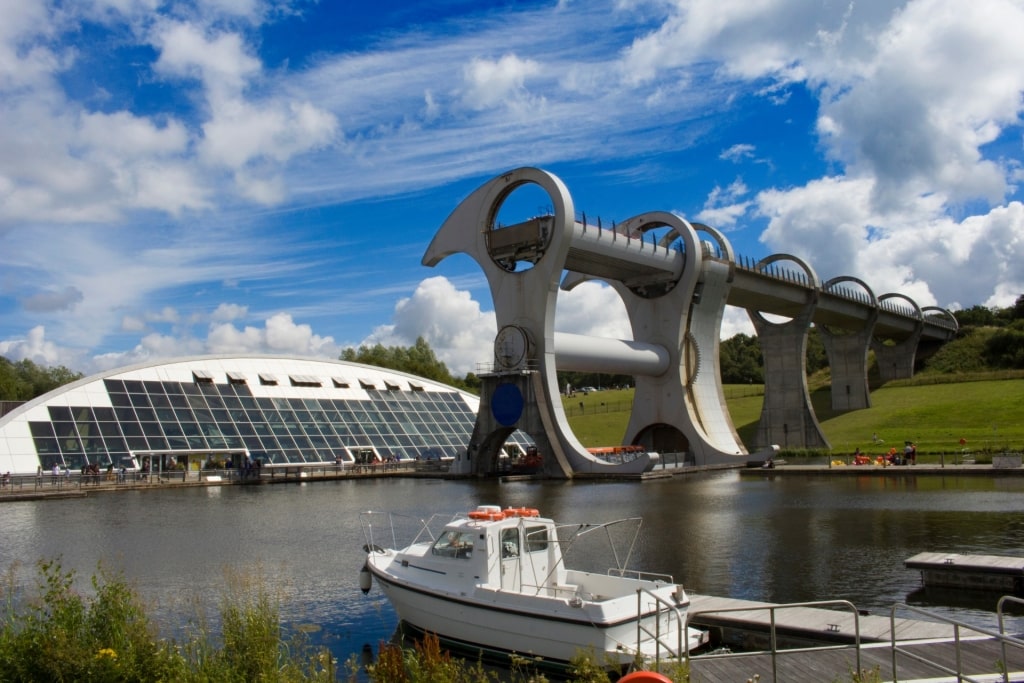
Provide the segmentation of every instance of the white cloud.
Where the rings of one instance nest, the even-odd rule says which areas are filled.
[[[161,53],[153,67],[157,72],[175,77],[195,79],[201,81],[213,100],[236,98],[261,70],[260,60],[251,55],[240,34],[224,32],[209,37],[201,27],[183,22],[169,22],[157,27],[153,35],[154,43]]]
[[[1020,93],[1024,87],[1024,56],[1018,39],[1024,28],[1024,6],[1002,0],[982,0],[967,7],[940,0],[916,0],[900,11],[877,39],[877,51],[866,60],[858,73],[846,81],[829,80],[819,128],[833,155],[849,164],[851,174],[877,176],[873,199],[894,207],[905,200],[905,195],[936,191],[955,202],[980,198],[997,204],[1007,191],[1005,169],[983,156],[980,147],[993,141],[1007,125],[1017,125],[1022,106]]]
[[[46,366],[53,366],[60,365],[62,360],[61,353],[56,344],[45,339],[45,329],[42,325],[31,329],[24,338],[11,340],[0,341],[0,355],[14,361],[29,360],[34,363]]]
[[[469,292],[457,290],[447,278],[438,276],[425,279],[419,283],[411,297],[401,299],[396,303],[390,323],[378,326],[360,345],[411,346],[421,335],[431,347],[439,360],[444,362],[452,374],[463,376],[469,372],[476,372],[478,364],[489,362],[496,325],[494,313],[482,311],[479,302],[473,300]]]
[[[523,59],[514,54],[507,54],[496,60],[477,58],[473,59],[464,71],[466,90],[462,98],[466,106],[475,110],[487,109],[503,104],[508,105],[530,100],[526,85],[527,79],[539,73],[541,67],[534,60]]]
[[[244,318],[248,312],[248,307],[243,305],[222,303],[216,309],[211,316],[211,320],[215,322],[229,322],[233,320]]]

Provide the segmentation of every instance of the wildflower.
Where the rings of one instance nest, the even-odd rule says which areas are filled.
[[[98,660],[108,658],[113,660],[117,660],[117,652],[110,648],[101,648],[97,653],[94,658]]]

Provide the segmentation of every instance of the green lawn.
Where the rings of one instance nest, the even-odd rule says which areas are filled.
[[[892,445],[901,446],[905,440],[914,440],[922,454],[960,451],[960,438],[966,439],[968,449],[977,452],[1011,450],[1024,451],[1024,379],[1007,379],[913,386],[882,387],[871,393],[872,408],[839,414],[831,410],[828,388],[815,391],[811,400],[825,434],[836,453],[848,453],[859,447],[864,452],[879,452]],[[587,447],[620,444],[628,421],[633,390],[608,390],[562,399],[576,437]],[[751,448],[763,401],[759,386],[726,386],[726,395],[730,413],[744,443]],[[885,446],[872,444],[873,433],[885,442]]]

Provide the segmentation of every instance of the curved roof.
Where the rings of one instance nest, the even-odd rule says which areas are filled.
[[[401,372],[351,362],[262,355],[221,355],[189,357],[127,367],[96,374],[58,388],[15,409],[0,419],[0,472],[31,473],[57,465],[77,469],[88,463],[133,466],[140,454],[186,458],[191,462],[201,458],[218,459],[242,452],[269,465],[350,461],[367,448],[380,458],[412,458],[428,455],[454,455],[468,443],[479,404],[477,396],[437,382]]]

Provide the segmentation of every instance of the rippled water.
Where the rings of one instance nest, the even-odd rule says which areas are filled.
[[[476,482],[411,479],[324,482],[266,486],[125,491],[72,499],[1,504],[0,565],[19,563],[18,580],[32,584],[36,560],[60,558],[63,567],[78,571],[83,589],[99,564],[121,571],[146,595],[164,628],[172,631],[195,613],[197,601],[213,611],[224,592],[226,568],[264,577],[266,584],[281,595],[285,620],[313,627],[341,660],[391,635],[396,627],[396,615],[377,589],[365,597],[356,586],[364,540],[357,520],[360,510],[391,510],[425,518],[434,512],[457,512],[484,503],[535,508],[559,521],[586,522],[640,516],[645,520],[632,567],[671,574],[692,592],[774,602],[847,599],[872,612],[885,614],[893,603],[909,601],[979,625],[994,626],[995,597],[921,593],[918,572],[905,569],[902,561],[924,550],[1024,556],[1024,478],[924,477],[905,479],[758,475],[751,478],[732,471],[640,483]]]

